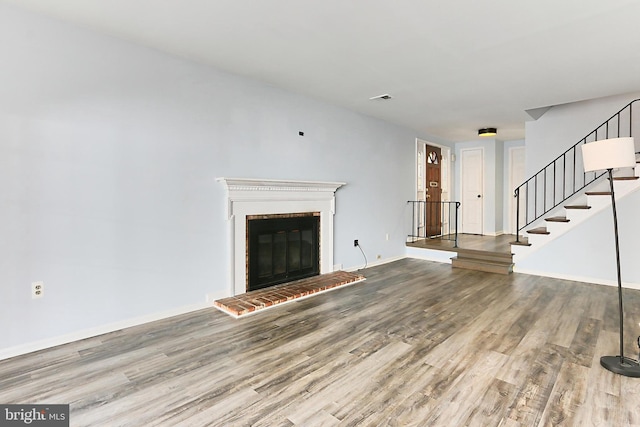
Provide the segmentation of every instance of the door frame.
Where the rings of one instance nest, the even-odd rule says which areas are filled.
[[[437,147],[441,149],[442,160],[441,167],[441,177],[442,201],[451,201],[452,189],[452,162],[451,160],[452,148],[448,146],[416,138],[416,147],[414,155],[414,167],[415,171],[414,178],[414,194],[415,200],[426,200],[426,197],[419,198],[419,192],[424,191],[425,179],[426,178],[424,164],[426,161],[426,145]],[[420,189],[418,184],[420,172],[420,168],[419,164],[420,160],[423,164],[422,169],[422,189]]]
[[[426,145],[440,148],[442,157],[440,183],[442,192],[441,195],[441,201],[452,201],[453,177],[453,162],[452,157],[453,149],[452,147],[416,138],[415,142],[414,161],[415,174],[414,175],[414,200],[421,201],[426,201]],[[451,227],[446,220],[440,224],[443,231],[448,226],[451,231]],[[420,222],[422,216],[418,214],[419,228],[425,225]],[[421,177],[422,186],[418,185]]]
[[[480,235],[484,235],[484,222],[486,210],[485,204],[487,200],[485,196],[486,192],[484,175],[485,169],[485,149],[481,146],[477,146],[475,147],[462,148],[459,150],[460,160],[460,195],[461,209],[463,212],[465,208],[464,197],[464,185],[465,181],[464,176],[466,167],[464,167],[465,157],[465,152],[479,150],[481,154],[481,158],[480,162],[482,181],[481,189],[482,193],[481,214],[480,229]],[[466,233],[469,231],[465,230],[464,216],[462,211],[460,216],[461,228],[461,232]]]

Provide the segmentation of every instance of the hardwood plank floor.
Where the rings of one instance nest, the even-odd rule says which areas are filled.
[[[409,259],[363,270],[367,281],[236,320],[212,308],[100,336],[0,362],[0,403],[70,403],[72,426],[427,426],[628,426],[640,424],[640,380],[612,375],[598,365],[600,356],[618,354],[616,288],[517,274],[507,276],[452,268],[447,264]],[[636,357],[635,337],[639,336],[640,292],[625,289],[626,326],[625,352]]]

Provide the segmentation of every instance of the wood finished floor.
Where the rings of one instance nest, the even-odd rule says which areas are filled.
[[[516,274],[503,275],[455,269],[446,264],[406,259],[364,270],[367,281],[269,310],[248,318],[234,319],[213,308],[132,328],[0,362],[0,403],[71,403],[71,426],[410,426],[640,426],[640,380],[613,375],[599,366],[600,355],[617,355],[618,341],[616,288]],[[635,357],[640,313],[640,292],[626,290],[627,351]]]

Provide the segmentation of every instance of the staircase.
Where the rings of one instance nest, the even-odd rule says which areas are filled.
[[[604,209],[610,208],[611,202],[608,179],[602,177],[585,190],[576,194],[568,200],[566,204],[551,212],[546,216],[533,223],[526,229],[527,239],[519,242],[512,242],[512,250],[515,262],[521,260],[526,256],[544,246]],[[633,175],[614,176],[615,195],[617,201],[634,192],[640,190],[640,166],[633,170],[627,171],[621,171],[617,173],[633,173]]]
[[[625,106],[590,133],[544,167],[521,185],[515,189],[517,230],[516,241],[511,243],[515,262],[561,235],[611,204],[609,183],[604,172],[591,172],[585,173],[583,168],[581,146],[587,143],[604,139],[633,136],[634,111],[639,109],[633,107],[640,99],[636,99]],[[624,197],[640,188],[639,167],[618,170],[614,172],[614,180],[616,199]]]
[[[463,249],[459,248],[457,251],[457,256],[451,258],[452,267],[507,275],[513,272],[513,253],[502,253],[477,250]]]

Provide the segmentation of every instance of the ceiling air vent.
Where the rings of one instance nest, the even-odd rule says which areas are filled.
[[[384,94],[380,95],[369,98],[371,100],[387,100],[392,99],[392,96],[388,94]]]

